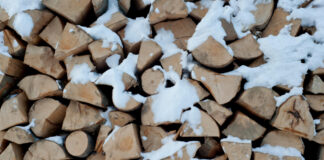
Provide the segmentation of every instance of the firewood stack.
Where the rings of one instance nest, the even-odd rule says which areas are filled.
[[[324,2],[320,0],[241,0],[0,0],[0,160],[52,160],[75,159],[100,160],[135,159],[147,159],[151,160],[164,159],[263,160],[324,160]]]

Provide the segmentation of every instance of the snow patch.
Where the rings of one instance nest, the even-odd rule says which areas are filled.
[[[9,53],[9,49],[8,48],[4,43],[4,34],[2,30],[0,33],[0,54],[4,55],[8,57],[12,57]]]
[[[74,65],[73,69],[72,69],[70,74],[71,78],[71,82],[77,84],[85,84],[89,82],[94,82],[99,76],[99,74],[95,72],[92,72],[91,69],[87,63],[81,63],[83,64],[78,64]]]
[[[185,2],[186,6],[187,6],[188,14],[192,12],[192,10],[197,8],[198,7],[194,4],[196,3],[190,2]]]
[[[35,120],[37,119],[32,119],[30,123],[26,126],[17,126],[17,127],[22,129],[26,131],[27,133],[32,134],[31,130],[30,132],[31,127],[34,127],[35,125]]]
[[[119,54],[116,54],[112,55],[106,58],[106,64],[111,68],[117,67],[119,64],[119,63],[121,56]]]
[[[203,133],[203,129],[201,125],[200,127],[201,121],[201,115],[200,110],[196,107],[191,107],[190,110],[183,112],[181,116],[181,121],[182,123],[187,122],[188,124],[188,125],[184,130],[185,133],[188,128],[189,130],[189,127],[193,130],[196,135],[201,135]]]
[[[255,152],[259,152],[263,153],[278,156],[280,160],[281,159],[285,156],[292,156],[302,158],[300,159],[304,160],[304,158],[300,152],[295,148],[290,147],[286,148],[281,146],[274,146],[266,144],[261,147],[251,149]]]
[[[60,136],[54,136],[46,138],[44,139],[46,140],[54,142],[60,145],[61,146],[65,145],[64,144],[64,140],[66,137],[66,135],[62,135]]]
[[[289,92],[281,96],[276,97],[276,96],[274,97],[276,101],[276,106],[278,107],[283,103],[289,98],[292,96],[301,95],[302,95],[303,91],[303,88],[301,87],[293,87]]]
[[[33,20],[31,16],[28,13],[20,12],[21,13],[17,13],[14,18],[13,25],[14,30],[18,32],[17,33],[23,37],[26,37],[30,36],[31,33],[34,26]]]
[[[113,108],[108,106],[106,111],[105,112],[101,111],[100,113],[101,117],[102,117],[106,120],[104,124],[103,125],[107,126],[112,127],[111,120],[110,122],[109,116],[109,112],[114,111],[114,109]]]
[[[150,24],[148,18],[138,17],[135,19],[129,19],[129,20],[125,28],[125,35],[124,40],[126,40],[131,43],[136,43],[149,38],[149,35],[152,33]]]
[[[43,9],[42,0],[7,0],[0,0],[0,7],[4,9],[10,17],[11,17],[17,13],[22,12],[26,10]]]
[[[229,135],[228,134],[227,138],[225,138],[221,139],[221,142],[226,142],[241,143],[250,143],[253,141],[246,139],[240,139],[240,138]]]
[[[106,12],[99,17],[98,18],[95,22],[95,24],[104,24],[108,22],[109,20],[110,22],[111,17],[114,13],[119,12],[119,9],[118,0],[108,0],[108,7]]]
[[[115,125],[113,131],[108,135],[103,144],[103,145],[111,139],[115,138],[114,137],[114,134],[121,128],[119,126]]]

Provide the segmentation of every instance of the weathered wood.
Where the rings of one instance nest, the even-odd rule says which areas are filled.
[[[175,71],[181,78],[182,74],[182,63],[181,65],[182,58],[181,60],[182,55],[181,53],[177,53],[175,54],[170,56],[162,59],[160,59],[160,62],[164,70],[168,72],[171,70]]]
[[[94,71],[96,68],[96,66],[94,66],[90,58],[90,55],[84,55],[80,56],[76,56],[68,57],[65,59],[64,58],[64,63],[66,68],[67,76],[68,80],[71,80],[71,76],[70,74],[75,65],[79,65],[85,63],[86,63],[91,70],[92,71]]]
[[[161,140],[166,137],[168,136],[167,132],[160,127],[156,127],[152,126],[141,125],[140,128],[140,135],[143,147],[145,152],[150,152],[158,149],[163,145]]]
[[[221,126],[222,126],[224,122],[225,122],[227,118],[233,114],[232,111],[224,107],[216,102],[212,100],[206,100],[204,101],[200,101],[199,104],[200,105],[202,109],[206,110],[209,115]]]
[[[269,0],[271,1],[264,1],[264,3],[260,3],[256,4],[256,10],[252,10],[251,13],[253,14],[255,21],[250,27],[249,25],[249,29],[251,29],[256,30],[254,29],[260,30],[264,29],[268,23],[272,16],[274,5],[274,0]]]
[[[244,160],[249,160],[251,159],[252,151],[252,147],[251,143],[239,143],[233,142],[221,141],[221,145],[223,149],[225,154],[227,155],[229,160],[239,160],[237,159]]]
[[[88,156],[86,160],[105,160],[105,155],[101,153],[95,153],[97,152],[93,153],[89,156]]]
[[[112,128],[109,126],[105,125],[101,125],[100,127],[96,141],[95,147],[94,149],[97,153],[101,153],[103,152],[102,147],[103,149],[103,145],[105,141],[105,140],[110,132],[111,132]]]
[[[28,149],[24,156],[24,160],[46,159],[70,159],[70,158],[64,150],[63,147],[56,143],[51,141],[45,140],[39,140],[31,145]]]
[[[68,135],[65,141],[65,147],[69,154],[76,157],[83,158],[87,157],[93,150],[94,146],[94,143],[91,136],[85,132],[83,131],[74,131]]]
[[[56,17],[52,19],[52,20],[43,30],[39,35],[42,40],[43,40],[53,48],[56,49],[58,46],[59,41],[65,25],[61,19],[57,16]]]
[[[4,151],[8,144],[8,141],[5,139],[4,138],[5,133],[6,135],[6,131],[0,131],[0,154]]]
[[[198,81],[190,79],[187,80],[191,83],[191,84],[194,88],[195,87],[197,95],[198,95],[199,99],[200,100],[201,100],[209,96],[210,94],[209,92],[200,85]]]
[[[255,39],[252,34],[248,34],[248,35],[240,39],[235,41],[228,46],[233,50],[235,58],[243,60],[248,60],[256,58],[261,56],[262,55],[262,51],[259,49],[259,45],[258,43]]]
[[[307,85],[305,89],[305,90],[310,92],[314,94],[324,94],[324,83],[321,78],[317,75],[314,75],[311,79],[309,83]]]
[[[324,145],[324,130],[322,130],[318,132],[317,131],[316,135],[314,135],[313,139],[311,140],[319,144]]]
[[[164,159],[167,160],[178,160],[189,159],[193,159],[201,145],[200,142],[195,141],[195,142],[187,144],[175,153],[172,155]],[[190,150],[187,149],[190,148]]]
[[[135,118],[130,114],[124,113],[126,112],[116,111],[112,111],[108,113],[109,119],[113,127],[114,126],[119,126],[121,127],[126,125],[135,120]]]
[[[105,26],[115,32],[116,32],[123,28],[128,22],[128,20],[126,16],[120,12],[116,12],[112,14],[110,19],[108,20],[110,21],[104,22],[104,24]],[[90,25],[92,27],[98,24],[96,22]],[[100,22],[99,24],[101,24]]]
[[[17,77],[22,77],[25,71],[25,67],[22,61],[6,56],[2,54],[0,54],[0,71],[10,76]]]
[[[16,57],[23,57],[25,52],[26,46],[20,38],[17,37],[15,33],[10,30],[6,29],[3,30],[4,38],[4,42],[5,46],[8,46],[8,52],[12,55]]]
[[[133,53],[138,53],[140,48],[141,44],[142,41],[135,42],[131,42],[125,39],[125,28],[127,27],[124,28],[117,32],[121,39],[123,43],[123,48],[127,54],[128,53],[130,52]]]
[[[319,111],[324,111],[324,95],[312,95],[308,94],[310,95],[306,95],[305,94],[306,100],[309,104],[310,108],[316,111],[321,112]]]
[[[238,36],[234,28],[234,26],[232,22],[229,22],[225,19],[221,19],[222,27],[224,30],[226,34],[226,37],[225,35],[224,40],[229,41],[230,41],[234,40],[238,38]]]
[[[142,71],[149,67],[162,56],[162,50],[160,46],[154,41],[150,40],[147,40],[142,42],[139,50],[139,54],[137,64],[137,70],[141,72]]]
[[[21,146],[14,143],[10,143],[7,147],[0,155],[0,159],[3,160],[23,160],[24,153],[23,152],[23,148]]]
[[[155,70],[151,68],[146,70],[145,70],[141,77],[141,80],[143,91],[148,94],[152,95],[158,93],[158,87],[162,85],[165,81],[165,79],[163,73],[159,70]]]
[[[195,1],[195,5],[198,7],[191,9],[193,10],[189,13],[191,17],[192,17],[196,20],[200,21],[206,14],[208,12],[208,8],[203,5],[202,5],[201,1],[197,1],[196,3]]]
[[[4,139],[5,139],[16,144],[20,144],[18,145],[24,144],[31,143],[35,142],[35,138],[33,137],[31,132],[23,129],[24,128],[19,127],[18,125],[7,130],[5,136],[4,134]]]
[[[152,3],[153,8],[149,15],[149,20],[151,24],[155,24],[162,21],[167,20],[169,20],[183,18],[187,17],[188,13],[188,11],[186,5],[183,0],[157,0]],[[158,10],[158,12],[155,11]]]
[[[125,13],[127,14],[131,6],[131,2],[133,1],[130,0],[120,0],[119,3],[120,8],[121,8],[124,12]]]
[[[104,0],[91,0],[91,1],[93,8],[94,11],[96,16],[98,17],[102,15],[107,10],[108,6],[108,1]]]
[[[220,143],[214,139],[210,137],[206,137],[205,139],[204,137],[204,142],[201,146],[198,151],[198,155],[203,158],[209,158],[207,159],[214,158],[217,154],[222,153],[222,149]]]
[[[2,99],[16,84],[17,79],[9,76],[7,75],[1,75],[0,73],[0,99]]]

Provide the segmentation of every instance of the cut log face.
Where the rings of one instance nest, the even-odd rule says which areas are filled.
[[[0,154],[4,151],[8,144],[8,141],[4,139],[4,137],[6,133],[6,131],[0,131]]]
[[[233,62],[233,57],[229,54],[226,48],[221,44],[211,37],[208,37],[208,38],[205,42],[195,49],[192,52],[193,57],[199,62],[204,65],[213,68],[222,68],[228,65]]]
[[[316,111],[324,111],[324,95],[306,95],[305,94],[306,100],[309,104],[310,108]]]
[[[0,99],[2,99],[16,84],[16,79],[7,75],[1,75],[0,73]]]
[[[306,87],[306,89],[305,90],[310,92],[314,94],[324,94],[324,83],[321,78],[317,75],[314,75]]]
[[[188,13],[188,11],[185,2],[182,0],[157,0],[153,2],[153,9],[149,14],[149,20],[151,24],[155,24],[162,21],[167,20],[178,19],[187,17]],[[159,10],[158,11],[158,12],[155,11]]]
[[[20,60],[8,57],[2,54],[0,54],[0,71],[10,76],[16,77],[20,77],[24,74],[25,68],[25,67],[22,61],[20,61]]]
[[[73,156],[81,158],[85,158],[86,157],[92,152],[94,147],[94,143],[90,135],[83,131],[75,131],[68,135],[65,141],[65,146],[68,152],[69,153]]]
[[[108,1],[104,0],[91,0],[91,1],[93,8],[94,11],[96,16],[99,17],[101,15],[107,10],[108,6]]]
[[[155,42],[151,40],[147,40],[142,42],[139,50],[139,54],[137,63],[137,67],[136,65],[138,71],[141,72],[147,68],[149,67],[162,56],[162,50],[160,46]]]
[[[99,126],[99,125],[105,121],[105,120],[100,114],[100,110],[95,108],[78,102],[72,101],[71,101],[66,111],[66,114],[63,122],[62,129],[62,130],[69,131],[82,130],[86,131],[91,132],[95,131]]]
[[[205,100],[207,101],[203,101],[199,102],[199,106],[200,105],[202,109],[206,110],[209,115],[221,126],[225,122],[228,117],[232,115],[232,111],[222,106],[216,102],[211,100]]]
[[[208,8],[204,7],[201,3],[201,1],[197,1],[199,2],[195,2],[195,5],[198,7],[191,9],[193,10],[189,13],[191,17],[192,17],[196,20],[200,21],[206,14],[208,12]]]
[[[250,26],[249,28],[252,29],[256,29],[261,30],[265,28],[269,21],[272,15],[274,6],[274,0],[269,0],[271,1],[266,1],[266,3],[262,3],[256,4],[256,10],[252,10],[251,13],[254,15],[255,23]]]
[[[169,135],[168,134],[168,133],[160,127],[148,126],[143,125],[141,126],[140,127],[140,135],[143,147],[145,152],[150,152],[158,149],[163,145],[161,140]]]
[[[96,67],[95,67],[91,61],[90,56],[91,55],[83,55],[81,56],[77,56],[69,57],[65,59],[64,58],[64,63],[66,68],[67,76],[68,80],[71,80],[71,78],[70,74],[75,65],[77,65],[85,63],[88,65],[92,72],[93,71],[94,71]]]
[[[251,159],[252,151],[252,147],[251,143],[245,143],[227,142],[221,142],[221,145],[225,153],[228,157],[229,160],[239,160],[237,159],[244,160],[249,160]]]
[[[259,138],[263,135],[266,130],[265,128],[247,116],[240,112],[237,112],[235,116],[233,121],[231,122],[227,128],[221,132],[227,136],[231,135],[235,137],[237,137],[241,139],[248,139],[253,141]]]
[[[314,135],[315,126],[314,125],[313,119],[310,113],[308,103],[299,96],[293,96],[281,105],[275,116],[272,121],[272,125],[278,129],[288,131],[298,136],[300,136],[308,139],[312,139]]]
[[[183,18],[185,19],[181,19],[173,21],[161,22],[157,24],[154,25],[154,27],[155,31],[159,31],[161,29],[170,30],[173,34],[175,39],[174,43],[180,48],[184,50],[188,49],[187,48],[187,40],[193,35],[195,31],[196,25],[192,19],[190,18]]]
[[[182,54],[180,53],[176,53],[178,54],[175,54],[171,56],[164,58],[160,60],[162,66],[165,71],[169,72],[171,69],[177,73],[181,78],[182,72],[182,66],[181,62],[182,60],[181,58]]]
[[[63,33],[64,25],[65,25],[62,20],[58,17],[56,15],[56,17],[52,19],[52,20],[43,30],[39,35],[42,40],[43,40],[53,48],[56,49],[58,47],[58,43],[60,39],[61,35],[62,31]]]
[[[199,99],[200,100],[201,100],[209,96],[211,94],[201,86],[198,81],[190,79],[187,80],[191,83],[191,85],[195,87],[197,95],[198,95]]]
[[[142,87],[145,93],[152,95],[158,93],[158,87],[164,83],[165,81],[163,73],[159,70],[155,70],[151,68],[149,69],[148,69],[143,73],[141,77]]]
[[[199,156],[203,157],[204,158],[210,158],[208,159],[214,158],[217,154],[222,153],[222,149],[220,143],[214,139],[210,137],[206,137],[204,140],[204,142],[201,146],[198,151]]]
[[[62,104],[58,101],[51,98],[45,98],[35,102],[29,111],[29,119],[30,123],[34,118],[35,122],[35,124],[31,129],[36,136],[41,137],[48,137],[52,135],[61,128],[62,123],[64,119],[66,111],[66,106]]]
[[[99,131],[96,142],[94,150],[98,153],[102,153],[103,150],[102,150],[104,142],[110,132],[111,132],[112,128],[110,126],[102,125],[101,124]]]
[[[119,3],[119,5],[123,11],[127,14],[131,6],[131,0],[120,0]]]
[[[65,73],[65,70],[58,60],[54,58],[54,54],[50,47],[44,46],[37,46],[29,44],[27,47],[24,59],[24,63],[29,66],[35,69],[44,74],[50,75],[56,79],[60,79]]]
[[[269,23],[262,33],[262,37],[266,37],[270,35],[274,35],[274,36],[278,35],[281,29],[285,26],[289,24],[292,24],[290,32],[291,37],[292,36],[296,36],[299,30],[301,25],[301,21],[298,19],[294,19],[290,21],[287,21],[287,16],[289,16],[289,13],[285,11],[281,8],[277,8],[274,12],[269,22]]]
[[[259,49],[259,45],[257,41],[254,38],[252,34],[248,34],[248,35],[230,44],[229,47],[233,50],[235,58],[243,60],[248,60],[256,58],[261,56],[262,55],[262,51]]]
[[[275,96],[279,96],[278,94],[271,89],[270,89],[263,87],[256,87],[245,90],[243,93],[239,98],[236,103],[237,103],[250,112],[259,117],[265,119],[270,120],[275,112],[277,107],[276,106],[276,101],[274,98]]]
[[[28,101],[26,96],[23,92],[14,97],[5,101],[1,106],[0,113],[0,131],[16,125],[23,124],[28,122],[27,109],[28,111]]]
[[[108,113],[109,118],[110,122],[111,122],[112,126],[120,126],[120,127],[124,126],[129,123],[135,120],[135,118],[129,114],[119,111],[112,111]]]
[[[70,21],[76,24],[80,24],[83,21],[90,11],[91,7],[91,0],[74,0],[70,1],[60,0],[43,0],[42,2],[46,7],[50,9],[69,20]]]
[[[27,14],[32,18],[34,24],[32,28],[32,30],[29,36],[27,36],[21,35],[23,40],[24,40],[29,43],[34,44],[38,44],[40,41],[41,40],[39,36],[40,31],[52,20],[54,16],[50,11],[46,10],[27,10],[23,12]],[[15,16],[11,17],[8,23],[9,26],[13,29],[15,29],[14,24],[16,14]],[[16,30],[18,34],[20,33]]]
[[[286,148],[290,147],[295,148],[300,152],[303,154],[304,153],[304,149],[305,147],[303,142],[301,138],[300,137],[285,131],[274,130],[274,131],[269,132],[263,139],[261,145],[262,146],[267,144],[273,146],[281,146]]]
[[[14,143],[10,143],[7,147],[0,155],[0,159],[3,160],[23,160],[24,155],[23,150],[24,149],[20,146]]]
[[[94,83],[90,82],[89,82],[85,84],[78,84],[71,82],[70,82],[65,86],[63,94],[63,98],[69,99],[71,100],[83,102],[97,106],[105,109],[108,104],[108,99],[102,93]]]
[[[38,74],[36,75],[27,76],[21,80],[18,84],[19,88],[21,88],[26,94],[29,100],[37,100],[45,97],[52,96],[57,96],[62,95],[62,91],[60,89],[59,83],[58,85],[55,80],[50,77],[45,75]]]
[[[18,38],[11,30],[5,29],[4,31],[3,29],[4,37],[4,42],[5,46],[8,46],[8,50],[10,54],[16,57],[22,57],[24,56],[24,52],[26,48],[26,46],[21,39]]]
[[[181,149],[172,155],[172,156],[165,158],[165,160],[178,160],[189,159],[193,159],[201,145],[200,142],[192,142],[194,143],[190,143],[181,148]]]
[[[103,144],[103,149],[106,155],[106,159],[136,159],[141,157],[141,149],[140,142],[138,137],[137,126],[134,124],[130,124],[125,126],[118,129],[114,129],[115,132],[110,133],[110,134],[105,141],[104,146]]]
[[[118,33],[118,34],[120,37],[123,43],[125,52],[127,53],[131,52],[132,53],[138,53],[140,48],[141,42],[142,41],[134,42],[130,42],[127,40],[125,40],[125,28],[121,30]]]
[[[115,46],[113,45],[108,46],[107,48],[103,48],[102,46],[103,42],[100,40],[90,43],[88,47],[91,54],[91,56],[98,70],[103,70],[108,68],[107,64],[106,63],[106,59],[111,56],[115,54],[119,54],[120,56],[120,60],[123,59],[124,56],[123,49],[120,45],[116,44]]]
[[[67,23],[65,26],[60,38],[58,45],[58,46],[55,51],[55,58],[59,60],[64,60],[66,57],[80,53],[87,50],[88,46],[88,44],[92,42],[93,40],[86,32],[74,25],[70,23]],[[51,0],[47,0],[49,1]]]
[[[233,99],[236,95],[240,88],[242,78],[241,76],[221,75],[215,72],[213,72],[197,65],[196,64],[193,68],[192,75],[194,75],[193,79],[197,80],[203,84],[209,91],[215,99],[219,104],[223,104],[227,103]]]
[[[29,132],[19,127],[15,126],[7,130],[5,136],[4,134],[4,139],[5,139],[16,144],[20,144],[18,145],[24,144],[31,143],[35,141],[34,137],[32,136],[31,132]]]
[[[189,124],[191,123],[183,123],[178,132],[180,137],[220,137],[220,132],[217,123],[206,113],[200,110],[199,110],[201,118],[200,117],[201,121],[200,124],[197,125],[196,128],[191,128],[194,127]],[[182,113],[182,117],[187,112],[190,112],[190,110]],[[190,113],[189,114],[190,116]]]
[[[62,146],[54,142],[46,140],[39,140],[31,145],[28,149],[29,150],[25,153],[24,160],[45,159],[70,159],[69,157],[65,152]]]

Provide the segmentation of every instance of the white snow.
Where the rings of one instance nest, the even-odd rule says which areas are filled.
[[[240,139],[240,138],[229,135],[225,138],[221,139],[221,142],[226,142],[241,143],[250,143],[253,141],[246,139]]]
[[[128,22],[125,28],[125,35],[124,40],[126,40],[131,43],[136,43],[149,38],[149,35],[152,33],[150,24],[148,18],[138,17],[135,19],[128,19]]]
[[[114,108],[110,107],[112,106],[108,106],[106,111],[105,112],[101,111],[100,113],[101,117],[102,117],[106,120],[104,124],[103,125],[107,126],[112,127],[111,120],[110,122],[109,116],[109,112],[114,111]]]
[[[155,10],[155,13],[160,13],[159,9],[157,7]]]
[[[111,68],[117,67],[119,64],[120,58],[122,57],[118,54],[114,54],[106,58],[106,64]]]
[[[181,121],[182,123],[187,122],[188,124],[187,128],[184,128],[184,132],[185,131],[190,127],[196,135],[202,135],[203,131],[203,129],[201,125],[201,115],[200,110],[196,107],[191,107],[190,110],[183,112],[181,116]]]
[[[26,126],[17,126],[17,127],[22,129],[26,131],[27,133],[32,134],[30,130],[32,126],[33,128],[35,125],[35,120],[37,119],[32,119],[30,123]]]
[[[2,30],[0,33],[0,54],[10,57],[12,57],[9,53],[8,47],[4,44],[4,34]]]
[[[321,120],[319,119],[314,119],[314,124],[316,125],[320,124]]]
[[[74,32],[74,30],[75,29],[71,28],[69,30],[70,33]]]
[[[114,134],[121,128],[119,126],[115,125],[113,131],[108,135],[103,144],[103,145],[111,139],[115,138],[114,137]]]
[[[12,44],[14,48],[18,47],[18,43],[15,38],[13,41],[13,44]]]
[[[288,12],[291,12],[299,6],[305,2],[305,0],[279,0],[277,6],[279,8],[281,8]]]
[[[18,34],[22,36],[22,37],[29,36],[32,31],[32,30],[34,26],[33,20],[31,16],[28,13],[22,12],[16,14],[13,22],[13,26],[15,30]]]
[[[142,0],[142,1],[145,5],[149,5],[153,3],[155,0]]]
[[[215,0],[202,0],[200,1],[201,7],[201,9],[208,8],[210,8],[212,4]]]
[[[66,136],[67,135],[62,135],[60,136],[54,136],[45,138],[45,140],[51,141],[56,143],[60,145],[61,146],[65,145],[64,144],[64,140]]]
[[[74,66],[70,73],[71,78],[71,82],[77,84],[85,84],[89,82],[94,82],[99,76],[99,74],[95,72],[92,72],[91,69],[87,63],[81,63],[83,64],[78,64],[74,65]]]
[[[118,0],[108,0],[108,6],[107,10],[104,14],[99,17],[98,18],[95,23],[95,24],[99,25],[97,24],[104,24],[108,22],[111,18],[111,16],[115,13],[119,11],[119,9]]]
[[[289,97],[297,95],[302,95],[303,91],[303,88],[301,87],[293,87],[289,92],[281,96],[275,97],[274,97],[276,101],[276,106],[278,107],[288,99]]]
[[[188,13],[191,13],[192,10],[197,8],[198,7],[194,4],[196,3],[190,2],[185,2],[185,3],[187,7]]]
[[[148,138],[146,136],[141,136],[141,137],[145,142]]]
[[[56,80],[56,82],[60,91],[61,90],[64,88],[62,88],[62,84],[61,80]]]
[[[285,156],[292,156],[302,158],[300,159],[304,160],[304,158],[300,152],[295,148],[290,147],[286,148],[281,146],[274,146],[266,144],[261,147],[251,149],[253,150],[251,151],[264,153],[268,154],[278,156],[280,160]]]
[[[0,0],[0,7],[4,9],[11,18],[14,14],[28,10],[41,9],[43,8],[42,4],[42,0]]]
[[[123,46],[119,36],[114,32],[108,28],[101,24],[102,25],[96,25],[90,28],[81,26],[78,26],[90,35],[90,36],[96,40],[101,40],[103,41],[102,46],[102,48],[108,48],[109,46],[113,46],[118,44],[119,45],[122,47]],[[112,47],[111,50],[113,51],[117,48]]]

